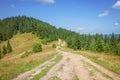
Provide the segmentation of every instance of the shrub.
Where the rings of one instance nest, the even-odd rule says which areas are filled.
[[[0,47],[0,60],[2,57],[2,52]]]
[[[56,44],[52,44],[52,47],[55,48],[56,48]]]
[[[47,43],[47,40],[43,39],[41,42],[42,44],[47,45],[48,41]]]
[[[42,45],[39,43],[35,43],[33,46],[32,52],[33,51],[34,52],[38,52],[42,51]]]

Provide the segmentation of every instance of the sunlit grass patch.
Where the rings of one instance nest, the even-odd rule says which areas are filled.
[[[79,80],[78,76],[76,75],[74,75],[72,80]]]
[[[55,76],[54,76],[49,79],[47,80],[61,80],[59,77]]]
[[[28,61],[24,59],[19,62],[15,63],[16,64],[11,64],[11,65],[8,63],[0,64],[0,68],[1,66],[0,71],[0,80],[10,80],[15,77],[21,73],[22,73],[26,71],[30,70],[35,67],[41,64],[47,60],[51,59],[55,54],[47,54],[43,57],[35,60],[28,60]]]

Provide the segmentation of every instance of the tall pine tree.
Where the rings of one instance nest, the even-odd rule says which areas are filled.
[[[0,47],[0,60],[2,58],[2,54],[1,49]]]
[[[7,50],[7,54],[8,53],[12,52],[12,47],[8,39],[7,44],[7,48],[6,46]]]
[[[111,38],[110,42],[111,46],[111,52],[115,55],[119,54],[118,53],[117,41],[115,36],[113,32]]]
[[[5,44],[3,47],[2,54],[5,55],[7,54],[7,50]]]

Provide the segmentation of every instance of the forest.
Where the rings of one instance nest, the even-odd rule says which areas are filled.
[[[56,28],[56,27],[51,25],[47,23],[36,19],[31,17],[21,16],[14,16],[16,17],[11,17],[0,20],[0,44],[3,40],[4,41],[11,39],[15,34],[20,33],[31,33],[48,42],[54,41],[60,39],[64,40],[67,44],[67,47],[77,50],[87,50],[95,52],[104,53],[114,55],[119,55],[120,57],[120,33],[117,37],[114,33],[111,33],[111,36],[108,36],[104,34],[93,34],[95,35],[87,34],[81,34],[68,30],[61,28]],[[0,47],[0,52],[1,54],[4,46],[2,47]]]

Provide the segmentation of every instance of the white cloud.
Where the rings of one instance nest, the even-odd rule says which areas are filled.
[[[120,24],[120,22],[115,22],[114,24],[115,26],[119,26]]]
[[[116,9],[120,9],[120,0],[118,0],[112,7],[112,8]]]
[[[11,8],[15,8],[15,5],[13,4],[10,5]]]
[[[77,33],[83,32],[84,29],[81,27],[77,27],[75,31],[75,32],[79,32]]]
[[[100,17],[104,17],[109,15],[109,12],[107,11],[104,12],[99,14],[98,16]]]
[[[82,31],[84,29],[80,27],[77,28],[78,31]]]
[[[55,0],[35,0],[35,1],[46,4],[54,4],[55,2]]]

